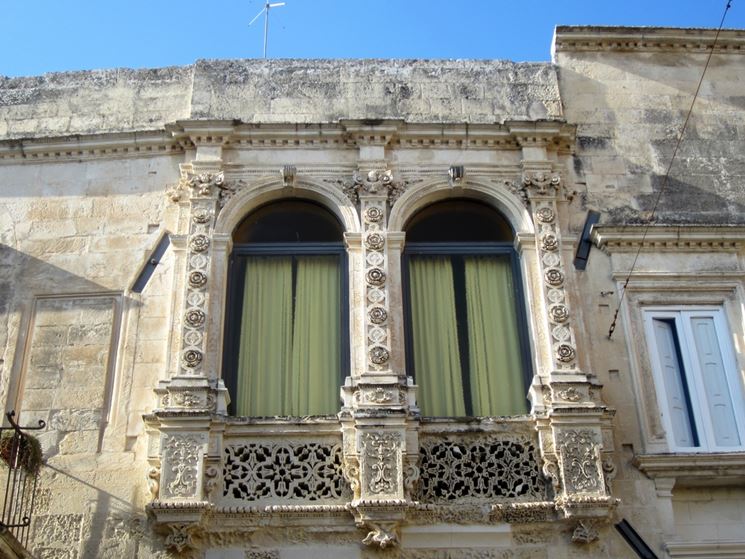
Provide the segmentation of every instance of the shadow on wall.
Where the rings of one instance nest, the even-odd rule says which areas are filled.
[[[582,55],[590,63],[577,67],[586,69],[586,74],[560,66],[560,81],[567,119],[578,126],[575,171],[577,182],[586,184],[586,202],[589,208],[601,211],[604,224],[642,224],[647,222],[660,190],[705,60],[701,60],[701,67],[685,64],[670,55],[658,55],[651,60],[605,53]],[[734,85],[731,76],[718,79],[715,71],[706,77],[715,83],[703,89],[687,127],[656,212],[655,224],[745,224],[745,191],[741,186],[745,180],[745,153],[741,148],[745,138],[745,96],[726,93],[727,83]],[[726,71],[727,65],[719,64],[718,73]]]
[[[49,428],[39,436],[45,457],[31,536],[34,556],[64,557],[74,550],[70,556],[91,557],[134,557],[145,529],[145,517],[132,513],[145,497],[132,492],[142,490],[124,471],[131,473],[133,454],[101,453],[102,442],[112,399],[114,372],[125,298],[122,294],[4,245],[0,245],[0,317],[10,328],[0,328],[6,355],[13,356],[3,364],[3,386],[8,407],[17,407],[24,422],[45,419]],[[139,306],[139,301],[127,300],[132,307]]]

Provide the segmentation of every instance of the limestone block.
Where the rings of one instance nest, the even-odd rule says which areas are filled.
[[[67,433],[59,443],[58,448],[60,454],[72,454],[89,453],[92,449],[96,449],[98,444],[99,434],[98,430],[90,431],[74,431]]]

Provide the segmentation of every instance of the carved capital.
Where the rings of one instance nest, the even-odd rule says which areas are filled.
[[[176,202],[188,199],[199,198],[209,198],[219,196],[224,190],[228,190],[222,171],[214,172],[195,173],[188,171],[184,171],[178,184],[168,190],[167,194],[172,201]]]
[[[359,171],[355,171],[351,180],[345,181],[340,181],[342,185],[342,190],[353,203],[357,204],[362,196],[386,196],[389,205],[393,205],[405,190],[407,185],[406,181],[400,181],[394,180],[393,173],[389,168],[384,170],[371,170],[366,173]]]
[[[529,199],[536,197],[554,197],[558,194],[561,184],[561,179],[558,174],[541,171],[535,171],[531,172],[527,172],[523,175],[522,188]]]

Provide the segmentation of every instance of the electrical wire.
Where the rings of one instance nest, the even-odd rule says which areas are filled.
[[[618,316],[621,306],[625,297],[628,284],[633,273],[649,230],[654,221],[655,215],[662,196],[668,184],[670,173],[689,121],[702,84],[712,57],[728,11],[731,8],[732,0],[728,0],[725,7],[722,17],[713,42],[690,106],[680,132],[678,136],[676,144],[651,211],[649,219],[642,234],[642,238],[637,249],[631,268],[628,273],[623,284],[620,298],[613,317],[608,333],[608,339],[611,339],[616,328]]]

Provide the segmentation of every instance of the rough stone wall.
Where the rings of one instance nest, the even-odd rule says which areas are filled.
[[[622,49],[586,50],[569,47],[557,49],[555,55],[565,119],[577,125],[577,148],[575,166],[578,175],[586,184],[587,207],[603,212],[602,222],[610,224],[637,223],[647,218],[655,202],[707,59],[707,53],[699,50],[688,52],[682,48],[664,50]],[[745,223],[745,153],[742,148],[745,137],[745,57],[740,53],[717,53],[712,58],[656,213],[658,223],[682,224],[689,223]],[[558,28],[559,37],[567,28]],[[647,36],[654,41],[654,33]]]
[[[148,130],[162,128],[164,124],[188,116],[192,73],[192,67],[174,67],[148,70],[119,69],[45,74],[37,77],[13,78],[0,77],[0,138],[13,138],[62,136],[131,130]]]
[[[434,60],[273,60],[267,61],[242,60],[238,61],[198,61],[195,67],[191,118],[238,118],[246,122],[333,122],[342,119],[403,119],[410,122],[492,123],[512,119],[548,119],[562,117],[555,71],[552,65],[540,63],[515,63],[507,61]]]
[[[562,117],[555,68],[547,63],[515,63],[506,61],[336,60],[255,60],[213,61],[202,60],[191,66],[145,70],[106,70],[49,74],[26,78],[0,78],[0,139],[8,139],[162,129],[165,124],[184,118],[241,120],[245,122],[275,122],[322,123],[348,119],[373,119],[398,118],[413,122],[447,122],[490,123],[513,119],[552,119]]]

